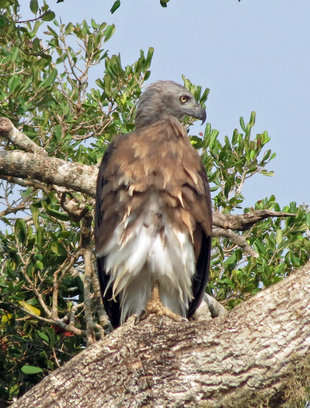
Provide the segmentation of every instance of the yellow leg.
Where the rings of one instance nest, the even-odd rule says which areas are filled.
[[[162,304],[160,299],[159,290],[159,283],[156,281],[154,281],[153,284],[151,295],[146,307],[141,313],[137,319],[137,321],[139,321],[143,320],[149,316],[150,314],[154,314],[158,316],[159,317],[166,316],[175,321],[179,322],[185,320],[182,316],[176,314]]]

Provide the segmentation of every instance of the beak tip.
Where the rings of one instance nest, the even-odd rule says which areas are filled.
[[[202,108],[203,111],[201,117],[202,122],[201,124],[202,126],[205,122],[207,117],[206,110]]]

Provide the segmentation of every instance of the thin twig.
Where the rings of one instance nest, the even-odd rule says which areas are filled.
[[[52,306],[52,315],[51,315],[53,319],[58,319],[58,295],[59,287],[64,277],[71,268],[78,258],[80,254],[79,252],[76,252],[71,258],[68,264],[68,259],[66,259],[54,273],[53,276],[53,285]],[[60,272],[61,274],[60,279],[59,276]]]
[[[233,232],[232,230],[220,228],[218,227],[214,227],[212,231],[212,235],[215,237],[224,237],[229,239],[234,243],[246,251],[249,255],[254,257],[257,258],[259,257],[258,253],[251,248],[251,247],[246,241],[244,237]]]
[[[68,324],[64,323],[62,320],[58,319],[45,318],[41,316],[35,314],[24,308],[18,305],[18,309],[22,311],[27,315],[40,321],[47,323],[51,325],[56,325],[60,327],[62,329],[66,331],[69,331],[79,336],[84,337],[85,337],[87,331],[76,328],[71,322]]]

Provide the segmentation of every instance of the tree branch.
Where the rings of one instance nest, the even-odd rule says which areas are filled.
[[[228,313],[227,309],[222,305],[213,297],[205,293],[203,298],[206,303],[207,303],[209,311],[210,311],[212,319],[213,318],[224,316]]]
[[[245,238],[243,236],[239,235],[228,229],[221,228],[217,227],[213,227],[212,234],[212,236],[217,237],[221,237],[230,239],[231,241],[240,247],[251,256],[255,257],[256,258],[259,256],[257,252],[251,248],[251,246],[247,243]]]
[[[151,317],[135,326],[133,318],[101,341],[93,345],[44,379],[13,404],[12,408],[25,408],[30,406],[55,408],[70,407],[96,408],[180,406],[193,407],[202,406],[218,408],[232,407],[237,408],[266,406],[267,400],[270,407],[281,406],[284,397],[294,387],[294,394],[289,406],[298,406],[296,399],[304,396],[305,389],[310,383],[310,302],[310,262],[299,271],[240,305],[225,315],[211,321],[191,321],[187,323],[178,323],[168,320],[160,327],[156,318]]]
[[[18,307],[26,316],[31,317],[39,321],[41,321],[47,323],[51,325],[56,325],[60,327],[62,329],[66,331],[70,331],[76,335],[83,337],[86,337],[86,331],[84,330],[79,329],[73,325],[71,321],[68,325],[63,320],[57,319],[59,320],[55,320],[51,318],[46,318],[39,315],[37,315],[22,307]]]
[[[16,177],[8,176],[1,174],[0,173],[0,178],[10,183],[19,185],[23,187],[33,187],[34,189],[38,189],[42,190],[46,193],[48,193],[50,191],[50,187],[45,184],[39,182],[35,180],[29,180]]]
[[[106,313],[103,305],[102,300],[99,281],[96,268],[96,263],[95,256],[96,255],[92,254],[93,269],[91,277],[92,286],[93,298],[94,306],[97,313],[99,323],[102,329],[106,327],[111,327],[111,325]],[[100,333],[101,335],[101,330]]]
[[[93,272],[93,264],[91,242],[91,231],[92,217],[89,212],[81,221],[81,243],[82,253],[84,260],[84,295],[85,315],[87,336],[86,340],[88,345],[93,344],[96,339],[95,327],[96,327],[93,317],[93,312],[91,290],[91,279]],[[104,333],[102,329],[99,325],[101,331],[100,336]]]
[[[213,211],[213,224],[222,228],[242,231],[247,230],[254,224],[264,219],[272,217],[294,217],[297,215],[293,213],[280,212],[272,211],[265,209],[267,210],[256,210],[243,214],[232,215],[228,214],[224,214],[218,211]]]
[[[89,166],[76,163],[72,163],[56,158],[15,150],[13,151],[0,151],[0,176],[8,176],[22,178],[29,178],[49,184],[53,184],[77,191],[83,192],[94,197],[95,193],[96,178],[98,169],[94,166]]]
[[[18,130],[8,118],[0,117],[0,135],[6,139],[18,148],[27,152],[38,153],[38,154],[47,155],[47,152],[43,148],[39,146],[23,133]]]

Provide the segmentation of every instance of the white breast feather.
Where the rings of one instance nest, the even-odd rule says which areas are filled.
[[[139,313],[145,308],[150,297],[153,281],[158,280],[160,291],[160,298],[163,304],[175,313],[185,316],[188,308],[189,302],[192,298],[192,278],[195,272],[195,261],[193,245],[189,233],[178,231],[172,228],[162,212],[164,231],[161,236],[150,221],[153,214],[160,211],[159,206],[156,199],[152,199],[144,214],[138,221],[135,229],[124,242],[123,237],[124,230],[130,220],[131,215],[115,229],[112,236],[101,253],[97,253],[97,257],[105,256],[105,265],[106,271],[110,276],[109,286],[112,285],[113,297],[120,295],[121,311],[121,323],[125,321],[128,316]]]

